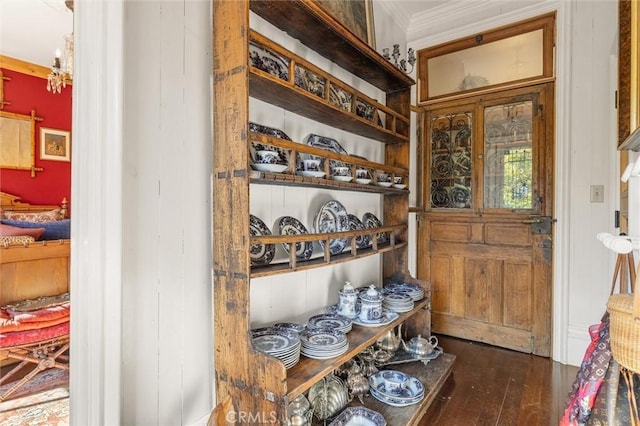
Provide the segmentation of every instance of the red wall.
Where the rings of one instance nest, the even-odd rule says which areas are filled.
[[[35,166],[44,168],[43,172],[36,172],[35,177],[31,177],[30,171],[24,170],[0,169],[0,191],[20,196],[21,201],[32,204],[51,204],[58,205],[65,196],[70,204],[71,182],[71,162],[40,160],[40,128],[44,127],[67,131],[71,131],[72,113],[72,86],[66,86],[59,95],[46,91],[46,80],[41,78],[9,70],[2,69],[4,76],[12,80],[4,80],[4,100],[11,103],[5,106],[3,111],[29,115],[33,109],[37,117],[42,117],[42,121],[36,122],[35,147]],[[72,135],[70,144],[74,143]]]

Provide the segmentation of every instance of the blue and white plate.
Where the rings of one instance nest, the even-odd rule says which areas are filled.
[[[322,314],[311,317],[308,321],[307,327],[311,328],[330,329],[342,331],[344,333],[348,333],[352,328],[352,320],[343,316],[335,314]]]
[[[275,255],[275,244],[263,244],[257,243],[255,244],[251,244],[250,249],[250,257],[252,265],[262,266],[267,265],[272,261]],[[250,215],[250,232],[251,236],[259,236],[272,235],[269,229],[263,221],[254,215]]]
[[[341,203],[336,200],[331,200],[322,206],[314,218],[314,228],[316,233],[328,233],[349,231],[349,223],[348,214],[345,207]],[[338,254],[342,252],[348,244],[348,238],[337,238],[329,240],[329,250],[332,255]],[[324,248],[324,240],[320,240],[320,245]]]
[[[293,235],[308,234],[306,227],[296,218],[289,216],[284,216],[278,220],[277,227],[279,235]],[[296,259],[304,261],[308,260],[311,258],[313,251],[313,245],[311,241],[306,241],[304,242],[299,242],[295,243],[296,253]],[[283,243],[284,250],[289,254],[289,243]]]
[[[353,231],[365,230],[365,227],[358,217],[352,214],[348,214],[349,224],[349,229]],[[360,249],[362,248],[366,248],[371,246],[371,236],[367,234],[363,234],[356,237],[356,247]]]
[[[374,229],[383,226],[382,222],[372,213],[367,212],[363,216],[362,222],[366,229]],[[389,242],[389,236],[388,232],[384,232],[378,234],[377,240],[378,244],[383,244]]]
[[[360,406],[355,407],[348,407],[339,414],[328,426],[386,426],[387,424],[383,416],[379,413],[366,407]]]

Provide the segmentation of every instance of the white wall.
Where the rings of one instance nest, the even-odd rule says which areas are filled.
[[[211,179],[212,157],[211,106],[211,3],[207,0],[139,2],[76,2],[76,80],[74,85],[72,189],[75,213],[72,252],[72,321],[71,422],[78,425],[101,424],[171,425],[190,424],[209,413],[213,403],[211,259]]]

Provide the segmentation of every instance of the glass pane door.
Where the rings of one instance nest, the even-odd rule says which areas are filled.
[[[533,128],[532,119],[533,103],[530,99],[526,101],[493,106],[484,108],[484,209],[491,209],[529,210],[534,208],[533,173]]]
[[[430,120],[431,137],[430,142],[430,173],[431,179],[430,183],[431,203],[431,208],[455,208],[470,209],[472,205],[472,131],[473,125],[472,112],[461,112],[433,115]]]

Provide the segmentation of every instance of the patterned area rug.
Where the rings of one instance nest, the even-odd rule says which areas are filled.
[[[7,426],[69,425],[69,376],[67,371],[52,369],[41,373],[13,394],[9,400],[0,403],[0,425]],[[7,389],[13,384],[9,383],[0,387],[0,391]]]

